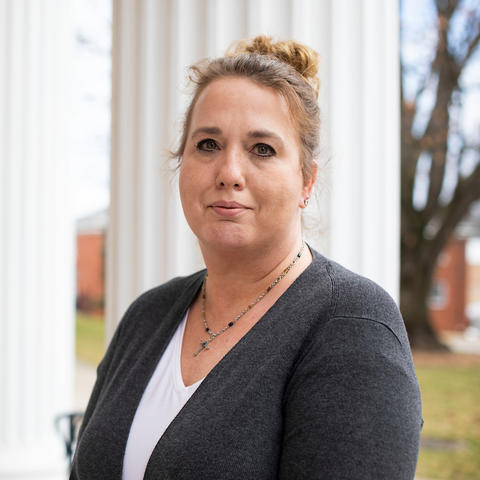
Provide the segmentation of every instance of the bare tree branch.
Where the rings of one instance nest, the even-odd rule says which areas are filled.
[[[473,172],[467,177],[458,181],[452,200],[443,208],[439,210],[439,216],[440,226],[431,242],[432,254],[439,255],[444,246],[458,224],[467,213],[470,206],[473,202],[480,199],[480,161]]]
[[[466,64],[472,55],[475,50],[478,46],[480,42],[480,21],[479,24],[477,28],[479,29],[478,33],[476,34],[469,46],[466,54],[460,65],[460,68],[463,68]]]
[[[410,214],[414,215],[413,202],[412,197],[415,179],[417,162],[421,151],[420,140],[412,136],[412,129],[415,113],[415,104],[403,101],[402,104],[401,127],[402,144],[401,157],[402,168],[401,171],[401,185],[402,209]]]
[[[432,162],[430,170],[430,181],[427,201],[423,213],[426,224],[433,218],[438,206],[438,200],[442,187],[446,164],[446,155],[448,143],[449,109],[452,99],[452,94],[458,87],[458,72],[455,61],[448,49],[449,14],[451,16],[456,6],[456,2],[447,2],[449,8],[446,14],[440,13],[438,24],[438,40],[435,58],[431,68],[438,73],[438,81],[435,104],[421,142],[422,149],[431,153],[432,157]],[[441,1],[437,0],[437,8]]]
[[[456,9],[458,5],[458,0],[435,0],[435,4],[438,12],[442,15],[449,21]]]

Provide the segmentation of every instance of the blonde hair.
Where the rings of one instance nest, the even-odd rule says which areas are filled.
[[[252,39],[242,40],[233,45],[223,57],[201,61],[190,67],[189,79],[194,86],[193,97],[186,112],[180,144],[176,151],[172,152],[172,156],[180,160],[184,152],[194,107],[201,93],[214,80],[230,76],[247,78],[260,85],[269,87],[280,93],[285,99],[297,129],[301,151],[301,163],[303,178],[305,183],[312,179],[319,148],[320,114],[317,101],[319,88],[318,69],[319,55],[313,49],[292,40],[275,42],[269,37],[258,36]]]

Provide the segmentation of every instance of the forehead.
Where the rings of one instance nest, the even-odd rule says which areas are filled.
[[[222,129],[234,128],[238,131],[261,128],[274,130],[278,134],[290,138],[295,138],[295,129],[287,102],[283,96],[272,88],[258,84],[249,79],[236,77],[225,77],[213,81],[205,88],[198,98],[192,113],[190,129],[192,132],[192,127],[205,126],[218,126]]]

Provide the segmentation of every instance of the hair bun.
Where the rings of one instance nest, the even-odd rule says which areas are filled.
[[[253,53],[270,56],[290,65],[295,69],[314,90],[318,97],[319,84],[318,71],[319,56],[316,51],[298,42],[291,40],[274,42],[271,37],[261,35],[251,39],[240,40],[229,50],[228,55],[231,56],[246,53]]]

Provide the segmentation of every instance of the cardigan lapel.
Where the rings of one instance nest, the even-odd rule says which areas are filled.
[[[205,271],[200,271],[190,277],[179,296],[168,309],[160,312],[152,308],[145,314],[155,316],[149,321],[157,326],[151,336],[142,349],[142,355],[138,358],[125,358],[126,364],[135,364],[128,378],[119,378],[118,381],[123,383],[124,394],[118,396],[125,399],[122,408],[124,415],[117,426],[119,435],[123,446],[121,450],[124,454],[132,422],[144,392],[159,361],[180,323],[201,287]],[[123,468],[123,457],[119,463],[122,467],[118,473],[120,479]],[[158,317],[159,312],[162,316],[160,322]],[[120,367],[120,376],[122,370]]]

